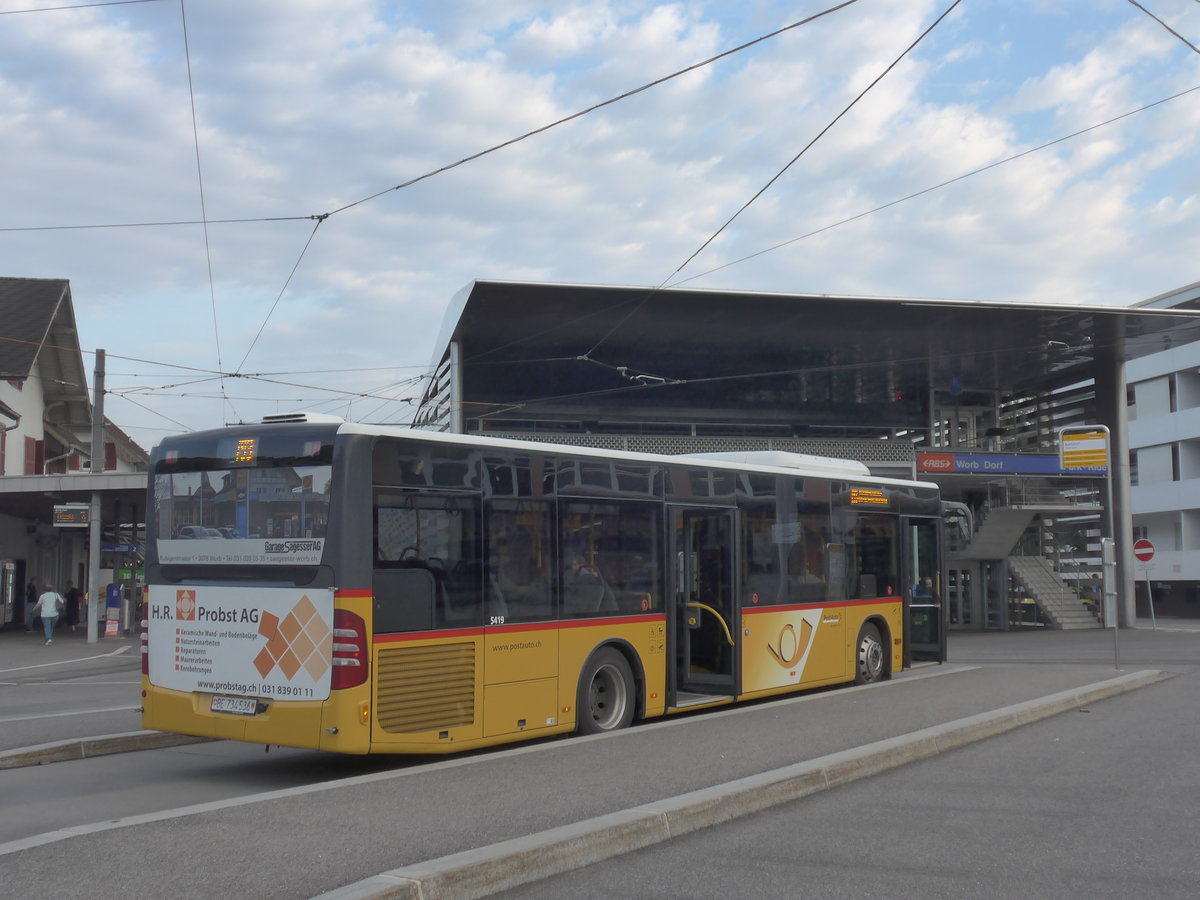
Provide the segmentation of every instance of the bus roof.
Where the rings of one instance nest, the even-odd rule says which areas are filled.
[[[670,455],[606,449],[573,444],[530,441],[433,431],[396,426],[376,425],[346,422],[337,429],[339,434],[377,435],[449,445],[489,447],[555,454],[564,454],[601,459],[614,459],[670,465],[701,465],[721,469],[827,479],[833,478],[858,482],[937,489],[936,483],[874,476],[863,463],[853,460],[821,457],[781,451],[716,452],[711,453]]]

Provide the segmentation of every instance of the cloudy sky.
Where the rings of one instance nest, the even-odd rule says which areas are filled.
[[[1054,0],[859,0],[669,81],[407,187],[410,181],[840,5],[833,0],[554,0],[157,0],[89,5],[85,0],[0,0],[0,275],[70,279],[86,365],[94,348],[107,350],[107,414],[147,449],[165,434],[306,408],[379,423],[410,419],[449,298],[475,278],[1125,305],[1196,281],[1200,211],[1200,52],[1200,2],[1190,0]]]

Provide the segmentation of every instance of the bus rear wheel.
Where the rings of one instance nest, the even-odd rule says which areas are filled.
[[[859,635],[856,656],[856,684],[866,684],[881,681],[886,675],[886,664],[883,644],[877,626],[868,623],[864,625]]]
[[[605,648],[592,655],[585,666],[581,675],[577,698],[578,734],[598,734],[625,728],[632,722],[634,711],[634,682],[629,663],[621,653],[611,648]]]

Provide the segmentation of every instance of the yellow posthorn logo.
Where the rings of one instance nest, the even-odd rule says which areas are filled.
[[[778,664],[782,667],[790,669],[798,663],[808,648],[812,638],[813,629],[808,621],[802,620],[798,638],[794,626],[789,623],[783,626],[775,644],[768,644],[767,648]]]

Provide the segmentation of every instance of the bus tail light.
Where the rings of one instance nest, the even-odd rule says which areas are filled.
[[[368,676],[369,658],[368,653],[365,622],[361,617],[345,610],[335,608],[333,635],[331,689],[343,689],[357,686],[366,682]]]
[[[141,675],[149,676],[148,630],[148,618],[141,619],[140,638]],[[148,604],[143,608],[149,609]]]

